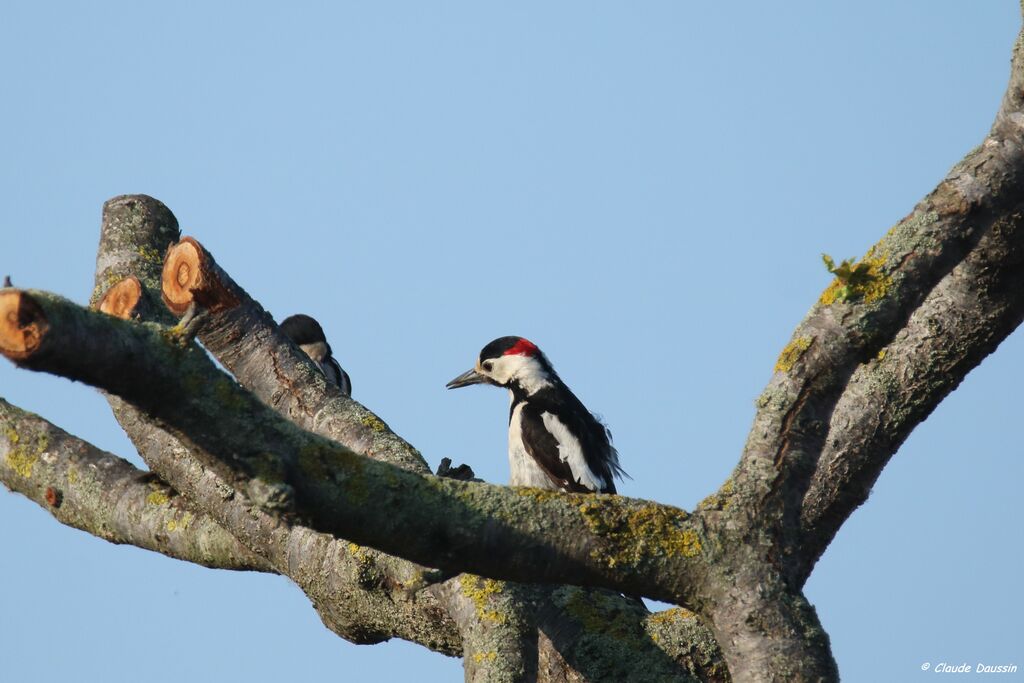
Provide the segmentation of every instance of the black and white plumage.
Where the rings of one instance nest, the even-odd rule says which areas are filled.
[[[474,368],[448,382],[449,390],[483,382],[506,388],[510,391],[509,453],[511,484],[580,493],[616,493],[614,479],[625,475],[619,464],[616,450],[612,445],[609,431],[580,401],[559,377],[545,355],[532,342],[520,337],[511,336],[496,339],[483,348]]]
[[[328,382],[338,387],[344,395],[351,396],[351,382],[349,377],[332,354],[332,350],[320,325],[313,317],[303,314],[296,314],[285,319],[280,325],[281,331],[294,343],[320,368]]]

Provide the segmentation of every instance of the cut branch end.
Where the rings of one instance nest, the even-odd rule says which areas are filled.
[[[213,259],[197,240],[190,237],[186,237],[169,249],[165,259],[161,281],[162,297],[169,310],[179,317],[186,313],[193,302],[214,312],[236,306],[238,302],[219,277],[219,270]]]
[[[43,311],[30,295],[20,290],[10,289],[0,292],[0,353],[13,361],[18,361],[29,357],[38,349],[49,327]]]
[[[143,289],[140,281],[134,276],[130,276],[116,283],[105,292],[99,303],[98,307],[101,312],[126,320],[130,319],[135,312],[142,298]]]

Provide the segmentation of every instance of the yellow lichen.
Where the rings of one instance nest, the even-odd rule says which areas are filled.
[[[521,496],[530,498],[539,502],[544,502],[556,498],[560,498],[564,496],[560,491],[555,491],[523,486],[515,486],[511,488],[513,492]]]
[[[876,356],[877,361],[883,361],[886,355],[886,349],[885,348],[881,349],[880,349]]]
[[[694,557],[702,551],[702,544],[696,532],[684,526],[689,516],[685,511],[655,504],[637,504],[588,497],[577,506],[585,522],[604,542],[592,551],[592,558],[604,561],[610,568],[622,564],[635,565],[652,555],[667,557]]]
[[[18,474],[26,479],[31,478],[34,467],[40,456],[48,446],[48,436],[43,432],[36,433],[31,441],[26,440],[12,427],[6,427],[5,435],[11,447],[5,458],[10,467]]]
[[[193,517],[191,513],[186,512],[179,518],[175,518],[173,517],[167,522],[166,527],[169,532],[173,532],[179,529],[183,531],[188,529],[192,521]]]
[[[652,614],[649,620],[655,624],[671,624],[679,621],[697,618],[696,614],[688,609],[681,607],[675,607]]]
[[[814,337],[797,337],[788,343],[780,354],[774,367],[774,372],[789,372],[797,362],[810,347],[814,341]]]
[[[730,479],[723,484],[719,491],[708,496],[698,504],[698,508],[705,510],[726,510],[731,503],[733,490],[733,481]]]
[[[153,247],[141,246],[137,250],[137,252],[143,259],[152,263],[159,264],[163,264],[163,258],[159,250]]]
[[[151,505],[160,506],[169,502],[169,497],[165,491],[161,489],[156,489],[147,495],[146,502]]]
[[[474,661],[478,664],[485,662],[492,662],[496,660],[497,656],[497,651],[486,651],[474,653],[473,657]]]
[[[79,478],[78,470],[74,467],[69,467],[67,471],[67,479],[70,484],[76,484]]]
[[[822,256],[828,270],[836,276],[835,280],[828,286],[819,299],[820,304],[828,306],[836,302],[859,301],[870,303],[884,297],[892,283],[892,278],[883,271],[887,258],[885,253],[875,254],[876,248],[872,247],[860,262],[850,259],[844,260],[837,267],[827,253]]]
[[[479,619],[496,624],[502,624],[507,622],[508,616],[491,608],[490,601],[492,596],[500,594],[504,588],[504,583],[496,580],[483,578],[463,573],[459,578],[462,593],[473,602]]]
[[[361,420],[362,424],[377,433],[381,433],[387,431],[387,425],[377,417],[371,414],[366,414]]]
[[[6,457],[7,462],[15,472],[26,479],[31,478],[33,469],[35,464],[38,459],[37,455],[27,452],[22,448],[15,448],[8,453]]]

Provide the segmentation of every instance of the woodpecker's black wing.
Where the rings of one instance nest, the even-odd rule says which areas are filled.
[[[588,436],[580,433],[571,416],[555,410],[554,406],[546,406],[544,402],[530,400],[525,403],[521,411],[520,424],[522,441],[527,452],[557,487],[568,492],[587,493],[603,492],[614,493],[615,489],[610,476],[602,475],[594,453],[586,453]]]

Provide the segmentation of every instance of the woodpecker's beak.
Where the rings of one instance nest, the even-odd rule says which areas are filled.
[[[485,383],[489,380],[474,369],[470,370],[460,375],[447,383],[446,387],[449,389],[459,388],[475,384]]]

